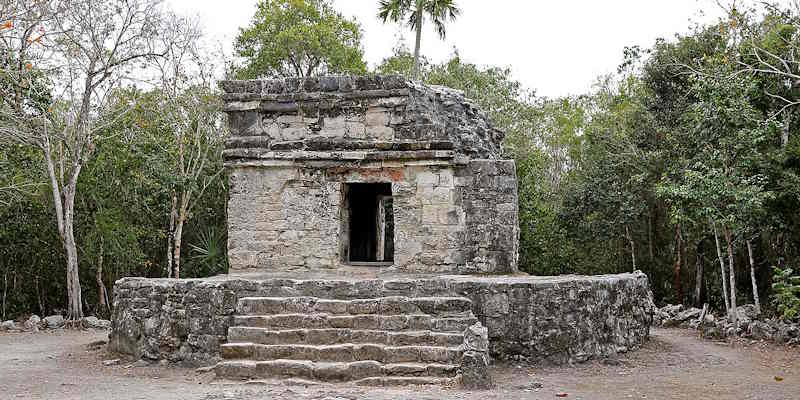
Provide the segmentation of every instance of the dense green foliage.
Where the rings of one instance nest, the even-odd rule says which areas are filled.
[[[235,69],[235,76],[240,79],[248,79],[270,77],[313,76],[323,74],[350,73],[359,74],[366,72],[366,67],[361,46],[361,28],[357,22],[346,18],[332,8],[329,0],[260,0],[250,26],[240,29],[235,45],[237,54],[245,60],[244,66]]]
[[[799,320],[800,318],[800,275],[796,275],[791,268],[781,270],[776,268],[772,286],[774,293],[774,302],[778,316],[789,322]]]
[[[176,183],[170,171],[175,144],[170,127],[157,118],[157,91],[142,95],[135,111],[110,127],[97,144],[95,156],[87,165],[79,181],[80,190],[76,199],[76,230],[85,307],[90,313],[106,315],[107,311],[99,307],[96,273],[99,266],[103,268],[103,282],[109,292],[114,281],[125,276],[166,277],[167,237],[169,225],[171,191]],[[42,155],[19,146],[8,147],[0,146],[0,159],[9,158],[8,170],[27,177],[26,182],[42,182],[17,193],[0,192],[3,203],[0,210],[0,269],[0,295],[3,307],[0,316],[7,318],[26,313],[48,315],[63,310],[66,298],[64,281],[65,269],[64,256],[52,214],[52,197],[46,185],[46,174],[37,158]],[[225,231],[225,214],[227,195],[225,180],[218,178],[199,201],[187,226],[182,257],[185,262],[182,277],[210,276],[227,270],[224,235],[216,233]],[[206,175],[221,164],[221,153],[207,170]],[[212,256],[197,257],[200,251]],[[131,94],[120,94],[121,101]]]

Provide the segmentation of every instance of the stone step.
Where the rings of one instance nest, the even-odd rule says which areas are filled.
[[[399,315],[375,315],[371,314],[351,315],[311,314],[291,314],[235,316],[232,326],[237,327],[250,327],[267,328],[275,330],[296,329],[320,329],[341,328],[361,330],[410,331],[424,330],[438,332],[462,333],[467,328],[478,321],[470,312],[464,316],[435,317],[425,314]]]
[[[417,377],[370,377],[355,381],[354,384],[361,386],[383,387],[386,386],[410,386],[414,385],[418,386],[425,385],[452,386],[456,379],[454,378]]]
[[[361,384],[382,385],[391,384],[392,380],[400,384],[426,384],[423,382],[439,383],[438,379],[455,377],[458,371],[458,366],[450,364],[400,363],[384,364],[374,361],[340,362],[321,362],[289,360],[254,361],[250,360],[227,360],[217,364],[215,370],[218,377],[225,379],[242,379],[246,380],[264,378],[293,378],[329,382],[344,382],[355,381]],[[412,383],[401,378],[417,378],[417,383]]]
[[[341,362],[374,361],[393,364],[398,363],[415,363],[460,364],[463,351],[461,347],[421,346],[389,346],[374,344],[295,345],[268,345],[249,343],[229,343],[221,346],[220,354],[223,359],[243,359],[255,361],[282,360],[302,360],[328,362]]]
[[[367,299],[341,300],[323,299],[312,297],[247,297],[238,299],[236,310],[238,315],[306,314],[353,315],[370,314],[395,315],[400,314],[419,314],[442,315],[463,313],[471,311],[472,303],[469,299],[461,297],[412,297],[395,296]]]
[[[235,326],[228,329],[228,343],[242,342],[269,345],[290,344],[329,345],[351,343],[355,344],[366,343],[379,344],[392,346],[425,345],[455,347],[463,344],[463,333],[432,332],[427,330],[417,331],[392,331],[370,330],[357,330],[344,328],[272,330],[265,328]]]

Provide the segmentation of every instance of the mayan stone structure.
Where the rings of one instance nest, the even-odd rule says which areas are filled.
[[[342,77],[261,81],[230,81],[223,85],[231,129],[225,152],[226,164],[230,171],[229,232],[229,254],[232,270],[314,270],[372,263],[405,272],[503,274],[517,271],[518,245],[517,189],[514,162],[502,157],[503,133],[492,127],[486,116],[458,91],[408,82],[398,77]]]
[[[224,95],[231,131],[224,154],[230,185],[228,208],[228,252],[231,274],[192,280],[128,278],[115,282],[110,349],[147,360],[166,360],[191,365],[214,365],[219,380],[299,379],[303,381],[350,382],[363,385],[456,384],[471,390],[492,387],[488,366],[493,358],[511,358],[559,364],[577,362],[636,349],[648,336],[654,308],[647,278],[642,272],[603,276],[532,277],[518,272],[519,232],[515,162],[502,158],[503,133],[492,127],[487,117],[458,91],[410,82],[398,77],[344,77],[223,82]]]

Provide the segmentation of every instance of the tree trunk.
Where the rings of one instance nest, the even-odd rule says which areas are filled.
[[[75,241],[73,227],[74,205],[74,198],[77,181],[81,168],[80,160],[74,160],[69,180],[70,181],[64,184],[63,199],[59,181],[56,175],[54,161],[52,157],[49,139],[45,134],[45,141],[42,147],[45,155],[50,184],[53,197],[59,234],[65,252],[67,264],[67,276],[68,319],[83,319],[80,281],[79,276],[77,249]]]
[[[790,125],[792,117],[792,113],[791,108],[787,108],[784,112],[784,123],[782,128],[781,139],[781,148],[786,148],[788,144],[789,140],[790,129]]]
[[[83,318],[81,291],[78,263],[77,249],[73,233],[73,224],[70,217],[68,222],[65,218],[65,229],[67,233],[67,237],[64,243],[64,247],[67,254],[67,268],[68,290],[68,319],[75,320]]]
[[[721,269],[722,282],[724,303],[727,314],[730,314],[730,302],[728,294],[727,285],[727,276],[725,264],[717,231],[715,224],[712,219],[712,226],[714,234],[716,246],[717,253]]]
[[[682,239],[681,228],[678,224],[676,235],[677,241],[677,258],[674,267],[674,282],[676,293],[676,303],[683,303],[682,294],[681,269],[682,258],[681,260],[682,246]]]
[[[626,237],[628,240],[631,248],[632,270],[632,271],[636,271],[637,269],[636,263],[635,248],[635,244],[629,229],[628,225],[625,226],[626,233]]]
[[[649,260],[651,262],[651,266],[654,259],[654,248],[653,244],[652,223],[652,217],[650,208],[648,206],[648,234]]]
[[[420,79],[420,57],[421,39],[423,23],[423,19],[424,11],[422,5],[422,1],[418,0],[417,2],[416,11],[417,14],[416,19],[416,39],[415,43],[414,58],[413,77],[416,81]]]
[[[700,257],[699,248],[696,247],[696,253],[695,251],[696,261],[696,270],[695,293],[695,306],[699,307],[702,302],[701,296],[702,296],[703,277],[704,273],[704,267]]]
[[[746,243],[747,245],[749,258],[750,268],[750,274],[753,293],[754,302],[756,310],[759,315],[761,314],[760,299],[759,299],[757,283],[755,271],[755,266],[752,248],[751,242],[749,239]]]
[[[42,298],[43,298],[40,287],[39,280],[40,282],[40,277],[38,273],[37,273],[34,280],[36,293],[37,301],[39,308],[39,314],[42,315],[46,315],[45,310],[44,304]]]
[[[172,278],[174,261],[174,255],[173,251],[174,245],[174,240],[175,224],[177,216],[177,197],[175,193],[173,193],[172,200],[172,204],[170,214],[170,222],[169,229],[167,237],[167,251],[168,261],[167,274],[167,278]]]
[[[7,281],[7,271],[4,271],[3,275],[4,287],[2,301],[2,317],[0,317],[0,320],[5,320],[6,314],[6,310],[7,288],[8,288]]]
[[[182,212],[176,222],[176,226],[174,236],[174,264],[173,277],[177,279],[180,278],[181,256],[181,251],[182,231],[184,224],[184,219],[185,217]]]
[[[734,327],[738,329],[738,313],[736,299],[736,288],[734,264],[734,259],[732,247],[732,239],[730,231],[727,226],[723,226],[723,231],[726,239],[729,262],[730,295],[730,308],[729,313],[732,324],[733,323]]]
[[[104,244],[104,240],[103,236],[100,236],[100,243],[97,266],[96,275],[96,280],[98,291],[98,297],[99,307],[101,311],[107,315],[109,310],[108,304],[108,300],[107,291],[104,284],[103,280]]]

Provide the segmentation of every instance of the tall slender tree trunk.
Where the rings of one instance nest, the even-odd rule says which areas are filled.
[[[703,277],[704,273],[704,267],[700,257],[699,244],[695,249],[696,263],[696,268],[695,291],[695,306],[698,307],[703,304],[701,296],[702,296]]]
[[[416,17],[416,35],[414,55],[414,63],[413,76],[415,80],[420,80],[420,55],[421,41],[423,22],[424,11],[422,5],[422,0],[417,0],[416,9],[417,16]]]
[[[174,253],[172,258],[175,265],[175,270],[172,276],[177,279],[180,279],[181,275],[181,244],[183,240],[183,227],[186,222],[186,217],[189,211],[189,203],[192,197],[192,192],[186,191],[181,194],[181,201],[179,205],[177,218],[175,221]]]
[[[67,257],[68,300],[68,315],[69,319],[76,320],[83,318],[82,300],[78,261],[77,248],[74,236],[73,222],[74,202],[75,188],[71,184],[65,188],[65,204],[64,227],[65,235],[64,246]]]
[[[107,291],[103,281],[103,274],[104,252],[104,238],[101,234],[100,239],[100,243],[97,266],[96,275],[96,280],[98,292],[98,300],[101,312],[102,311],[106,316],[109,310]]]
[[[177,217],[177,197],[175,193],[173,193],[172,200],[170,215],[170,220],[169,229],[167,237],[167,256],[168,260],[167,273],[167,278],[172,278],[173,274],[174,256],[174,241],[175,225]]]
[[[68,319],[79,319],[83,317],[80,281],[79,277],[77,247],[75,241],[73,227],[74,205],[74,198],[77,181],[82,166],[79,160],[74,160],[68,183],[63,181],[63,170],[61,182],[55,172],[55,162],[52,156],[50,140],[45,130],[42,148],[45,156],[55,210],[59,235],[65,252],[67,264],[66,269],[67,277]],[[60,163],[63,164],[63,153],[60,158]],[[64,186],[63,195],[61,189],[62,182]]]
[[[0,317],[0,320],[5,320],[6,314],[6,303],[8,287],[7,276],[7,271],[4,270],[3,277],[4,285],[2,301],[2,317]]]
[[[46,315],[44,304],[42,299],[43,297],[40,289],[40,285],[39,283],[40,279],[40,275],[37,273],[35,276],[34,280],[36,293],[37,301],[39,308],[39,314],[42,315]]]
[[[676,261],[674,265],[674,282],[676,293],[676,300],[679,304],[683,302],[682,295],[681,269],[682,259],[681,257],[682,253],[682,238],[681,227],[679,224],[676,231],[677,247],[677,257]]]
[[[784,123],[782,128],[781,137],[781,147],[785,149],[789,141],[790,127],[792,116],[792,108],[790,107],[784,110]]]
[[[628,225],[625,226],[626,234],[626,238],[628,239],[630,246],[631,250],[632,266],[632,271],[636,271],[637,270],[636,261],[635,248],[635,244],[629,229]]]
[[[654,247],[653,243],[652,224],[652,219],[651,210],[649,206],[648,209],[648,234],[649,260],[651,264],[654,259]]]
[[[182,237],[182,231],[185,224],[191,196],[191,192],[182,193],[176,221],[176,225],[174,235],[174,251],[173,258],[174,268],[173,277],[177,279],[181,278],[180,277]]]
[[[754,258],[753,254],[751,241],[747,240],[746,244],[747,244],[749,258],[751,283],[752,287],[754,302],[756,310],[759,315],[761,314],[760,299],[759,299],[757,283],[755,271],[755,267]]]
[[[727,226],[723,226],[723,231],[726,239],[729,262],[730,295],[730,308],[729,313],[732,324],[733,323],[734,327],[738,329],[738,313],[736,299],[736,287],[734,263],[734,259],[732,247],[732,239],[730,231]]]
[[[727,277],[726,268],[722,252],[717,229],[714,221],[712,219],[711,223],[714,234],[717,253],[721,269],[722,284],[723,292],[724,303],[727,314],[730,314],[730,299],[728,294],[727,283]]]
[[[180,278],[181,259],[180,257],[182,236],[182,232],[184,223],[183,218],[179,218],[176,225],[174,236],[174,251],[173,278]]]

